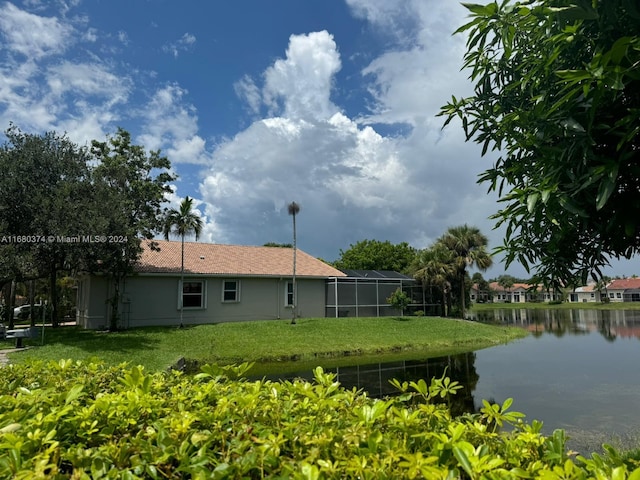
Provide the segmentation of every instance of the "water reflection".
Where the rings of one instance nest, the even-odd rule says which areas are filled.
[[[548,332],[560,338],[566,334],[579,335],[598,331],[607,341],[614,341],[618,338],[640,338],[640,310],[604,310],[582,309],[497,309],[485,311],[472,312],[469,318],[485,323],[518,326],[529,330],[536,338]]]
[[[423,379],[429,383],[433,377],[441,377],[445,371],[451,379],[459,382],[464,388],[451,398],[452,414],[478,411],[484,399],[502,403],[507,398],[514,397],[514,410],[526,413],[528,422],[534,419],[545,422],[544,432],[549,434],[556,428],[564,428],[571,437],[570,447],[582,451],[596,451],[604,441],[619,435],[640,436],[640,418],[637,414],[640,398],[640,311],[607,310],[527,309],[498,309],[477,313],[473,318],[483,322],[517,326],[532,332],[531,336],[508,344],[464,354],[415,360],[397,360],[391,355],[380,356],[380,362],[358,365],[356,356],[351,367],[324,368],[335,373],[343,387],[363,389],[372,396],[379,397],[397,393],[389,383],[392,378],[408,382]],[[266,376],[272,380],[297,378],[314,379],[311,371],[296,371],[296,365],[292,362],[290,373]]]
[[[453,414],[457,415],[475,411],[475,404],[473,393],[479,380],[479,376],[475,368],[476,353],[471,352],[460,354],[420,360],[405,360],[330,368],[324,370],[337,374],[336,380],[344,387],[349,389],[354,388],[361,389],[367,392],[370,397],[382,397],[400,393],[389,383],[393,379],[397,379],[401,382],[409,382],[424,379],[429,382],[431,378],[439,378],[446,374],[451,379],[459,382],[464,387],[449,399],[450,408]],[[301,372],[292,372],[282,375],[268,375],[264,378],[272,380],[292,380],[296,378],[301,378],[311,381],[314,373],[306,371]]]

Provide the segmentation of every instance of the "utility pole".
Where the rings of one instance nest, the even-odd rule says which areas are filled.
[[[296,325],[297,303],[296,278],[296,258],[297,254],[296,235],[296,214],[299,213],[300,209],[299,205],[294,201],[288,205],[288,212],[293,218],[293,259],[292,294],[292,319],[291,324]]]

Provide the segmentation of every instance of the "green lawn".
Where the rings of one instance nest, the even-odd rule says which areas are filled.
[[[74,327],[46,328],[42,346],[40,338],[26,341],[25,345],[34,347],[10,354],[11,362],[21,362],[30,359],[55,360],[66,358],[77,360],[98,358],[110,364],[125,362],[142,365],[151,370],[165,369],[182,357],[202,363],[238,363],[246,361],[265,363],[292,360],[308,363],[319,357],[341,357],[353,355],[369,356],[393,352],[431,357],[450,353],[480,349],[526,336],[527,332],[521,329],[486,325],[473,322],[435,317],[385,317],[381,318],[322,318],[300,319],[296,325],[290,325],[289,320],[224,323],[188,327],[183,329],[154,327],[134,329],[121,332],[109,333],[84,330]],[[0,349],[13,346],[11,341],[0,342]]]

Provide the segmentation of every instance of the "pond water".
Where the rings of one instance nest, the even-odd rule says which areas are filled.
[[[409,360],[394,360],[393,356],[381,357],[378,363],[358,364],[355,358],[352,365],[325,369],[336,373],[342,386],[362,388],[372,396],[382,396],[396,393],[388,381],[393,378],[407,381],[441,376],[447,368],[447,375],[465,386],[456,396],[453,413],[478,411],[484,398],[501,403],[508,397],[514,398],[513,410],[525,413],[527,421],[539,420],[544,422],[544,431],[547,435],[557,428],[564,428],[570,437],[569,446],[582,452],[598,450],[603,441],[621,442],[625,446],[640,447],[640,311],[604,310],[518,309],[499,309],[474,315],[477,321],[513,325],[530,330],[531,336],[508,344],[472,352],[444,357]],[[299,372],[293,363],[289,372],[280,365],[279,374],[266,377],[273,379],[301,377],[313,379],[312,371]]]

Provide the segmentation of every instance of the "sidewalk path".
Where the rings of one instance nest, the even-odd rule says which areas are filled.
[[[0,349],[0,367],[10,364],[10,362],[7,354],[17,351],[22,351],[30,347],[25,347],[21,348],[18,348]]]
[[[6,354],[12,350],[0,350],[0,367],[4,366],[9,364],[9,360]]]

